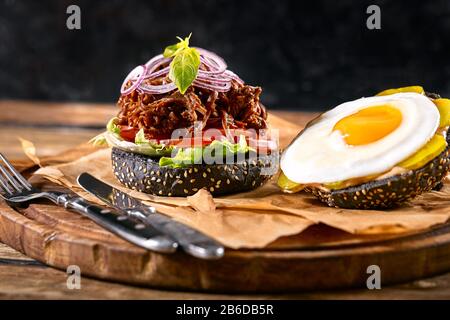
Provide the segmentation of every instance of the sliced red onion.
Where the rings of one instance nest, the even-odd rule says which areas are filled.
[[[176,89],[176,85],[172,82],[167,84],[157,85],[141,84],[138,89],[143,92],[145,93],[152,94],[163,94],[172,91]]]
[[[227,65],[226,63],[221,57],[214,53],[210,51],[200,48],[195,48],[199,51],[200,55],[207,59],[207,63],[212,64],[216,64],[218,69],[225,69],[223,70],[224,72],[227,67]]]
[[[207,71],[203,70],[199,70],[199,72],[206,74],[216,75],[221,74],[225,71],[227,67],[226,63],[222,60],[218,61],[215,61],[209,57],[201,55],[200,58],[201,63],[203,63],[209,70]]]
[[[152,85],[142,82],[145,80],[153,80],[161,77],[165,77],[169,74],[170,70],[169,64],[172,58],[165,58],[160,54],[149,60],[145,65],[137,67],[131,71],[124,81],[121,88],[121,93],[124,95],[131,93],[134,89],[140,93],[157,94],[167,93],[176,89],[176,85],[172,82],[159,85]],[[241,84],[245,83],[234,73],[227,69],[227,65],[223,59],[216,54],[207,50],[200,48],[196,48],[200,54],[200,62],[203,67],[198,70],[197,76],[192,85],[209,90],[220,92],[225,92],[230,91],[232,80]],[[131,81],[132,85],[125,90],[125,86]]]
[[[204,82],[208,82],[215,83],[224,84],[229,83],[231,79],[225,77],[225,78],[218,76],[207,75],[200,73],[199,72],[196,79]]]
[[[198,79],[195,79],[193,83],[195,86],[209,90],[220,92],[228,92],[231,87],[231,81],[224,84],[220,84],[211,82],[210,83],[202,81]]]
[[[127,76],[124,81],[121,87],[121,94],[126,95],[130,93],[138,87],[141,83],[142,82],[147,71],[147,67],[144,65],[140,65],[142,66],[138,66],[131,71]],[[126,84],[127,85],[130,80],[134,83],[128,88],[126,88]]]
[[[230,70],[226,70],[223,75],[241,84],[244,84],[244,81],[238,76],[233,72]]]
[[[158,54],[160,55],[155,56],[145,63],[145,64],[149,70],[150,70],[153,65],[159,62],[163,59],[165,59],[163,55],[162,54]]]
[[[170,71],[170,67],[168,66],[158,71],[148,74],[147,75],[145,78],[147,80],[152,80],[162,76],[166,76],[169,72]]]
[[[164,58],[161,54],[151,59],[146,63],[147,69],[146,79],[153,75],[154,72],[162,66],[169,63],[171,60],[171,58]]]

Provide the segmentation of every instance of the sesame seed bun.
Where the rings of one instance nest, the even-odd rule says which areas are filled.
[[[263,174],[262,169],[277,163],[278,158],[276,154],[262,156],[246,159],[240,163],[226,164],[195,164],[180,168],[175,168],[159,165],[159,158],[155,158],[123,150],[116,148],[112,148],[112,163],[113,171],[116,177],[122,184],[131,189],[160,196],[186,196],[194,194],[203,187],[215,195],[220,195],[248,191],[256,188],[262,185],[273,176],[271,175]]]
[[[442,183],[450,171],[450,151],[448,145],[446,150],[430,161],[424,166],[415,170],[411,170],[405,173],[391,176],[384,179],[376,180],[342,189],[334,190],[326,190],[315,187],[309,187],[304,190],[310,192],[323,202],[332,207],[348,208],[353,209],[385,209],[393,207],[410,200],[423,193],[442,187]],[[450,129],[447,133],[447,142],[450,146]]]

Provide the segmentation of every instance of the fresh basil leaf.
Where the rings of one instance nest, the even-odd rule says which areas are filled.
[[[183,38],[177,36],[177,39],[180,41],[177,43],[166,47],[163,53],[163,56],[166,58],[174,57],[177,54],[182,50],[188,48],[189,46],[189,41],[192,34],[191,32],[189,35],[189,36],[184,39],[181,39]]]
[[[180,50],[184,49],[181,45],[181,43],[176,43],[178,44],[171,45],[165,48],[163,55],[165,58],[169,58],[175,56]]]
[[[169,78],[177,87],[183,95],[192,83],[195,79],[197,75],[200,63],[200,55],[198,51],[194,48],[185,48],[176,54],[176,55],[170,64]]]

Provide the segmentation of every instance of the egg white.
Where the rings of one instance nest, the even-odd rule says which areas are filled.
[[[342,104],[323,114],[307,126],[283,153],[280,161],[280,165],[283,172],[289,179],[297,183],[330,183],[387,172],[400,162],[413,154],[430,140],[435,133],[439,125],[440,116],[435,104],[425,96],[417,93],[399,93],[393,95],[362,98]],[[374,142],[368,144],[355,146],[347,145],[339,131],[332,131],[338,121],[363,109],[383,104],[387,104],[398,109],[402,115],[401,124],[392,132],[386,136]]]

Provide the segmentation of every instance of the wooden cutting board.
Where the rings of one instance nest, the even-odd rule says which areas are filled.
[[[45,202],[33,204],[26,208],[14,209],[0,201],[0,241],[25,254],[50,266],[64,270],[70,265],[80,266],[82,275],[111,281],[169,289],[220,292],[284,292],[317,289],[352,287],[365,287],[368,276],[367,269],[369,265],[378,265],[381,269],[381,285],[407,281],[436,274],[450,270],[450,224],[442,225],[427,231],[407,235],[373,236],[356,236],[322,225],[313,226],[300,235],[281,238],[263,250],[227,250],[223,259],[215,261],[206,261],[194,258],[181,252],[173,254],[159,254],[136,247],[105,231],[89,220],[77,214]]]
[[[70,265],[80,266],[82,275],[111,281],[162,288],[219,292],[279,292],[348,287],[365,287],[368,276],[367,267],[377,264],[381,270],[381,286],[430,276],[450,270],[450,223],[425,231],[412,234],[373,236],[355,236],[324,225],[315,225],[299,235],[281,238],[262,250],[227,250],[223,260],[207,261],[197,259],[180,252],[173,254],[161,254],[150,252],[130,244],[104,230],[88,219],[47,202],[35,203],[26,208],[13,209],[0,199],[0,241],[25,254],[50,266],[64,270]],[[280,144],[286,145],[298,131],[298,125],[303,125],[305,121],[297,116],[298,124],[283,123],[278,126],[286,133]],[[54,189],[59,187],[43,181],[43,188]]]

